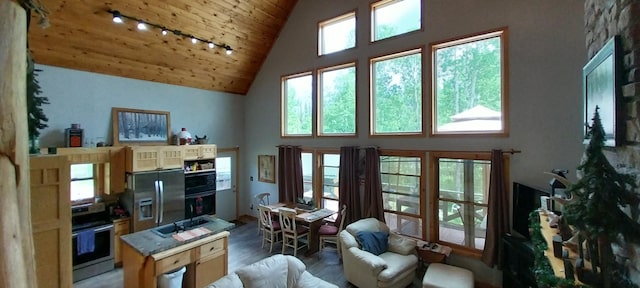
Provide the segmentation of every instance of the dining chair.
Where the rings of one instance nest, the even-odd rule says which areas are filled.
[[[264,247],[266,241],[270,243],[270,248],[269,252],[271,253],[273,248],[273,244],[281,241],[279,236],[283,233],[279,222],[272,219],[273,212],[272,209],[268,207],[263,205],[259,205],[258,208],[260,219],[259,219],[262,226],[263,232],[262,244],[261,247]]]
[[[346,205],[343,205],[334,223],[326,223],[320,227],[318,232],[319,238],[319,252],[318,254],[321,258],[322,250],[326,243],[331,243],[335,244],[337,249],[339,258],[341,259],[341,253],[338,238],[338,234],[343,230],[344,224],[344,220],[347,208]]]
[[[269,201],[269,199],[270,193],[266,192],[262,193],[260,193],[254,196],[256,206],[262,205],[266,206],[270,204]],[[262,227],[261,221],[258,221],[258,232],[262,231],[261,227]]]
[[[293,254],[295,257],[297,254],[297,250],[301,248],[308,247],[309,237],[309,228],[301,225],[296,224],[296,210],[282,207],[278,209],[279,213],[280,223],[283,235],[282,254],[284,254],[286,247],[290,247],[294,249]],[[306,238],[306,244],[299,245],[300,239],[303,239]]]

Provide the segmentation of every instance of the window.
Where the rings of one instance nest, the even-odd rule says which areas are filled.
[[[94,164],[88,163],[86,164],[71,164],[70,167],[71,182],[70,183],[70,199],[73,204],[77,204],[90,203],[94,202],[95,192],[94,169]]]
[[[321,199],[323,208],[329,209],[335,211],[339,211],[339,175],[340,155],[331,153],[320,153],[321,157],[322,192]]]
[[[282,136],[312,136],[312,115],[313,111],[312,96],[312,77],[310,72],[291,76],[283,77],[282,84]]]
[[[382,187],[383,205],[385,212],[385,220],[391,231],[421,239],[425,238],[423,226],[421,203],[423,203],[420,191],[427,191],[422,189],[423,167],[424,156],[416,155],[407,155],[403,156],[402,154],[394,155],[389,154],[380,156],[380,168]]]
[[[323,55],[355,47],[356,37],[356,26],[355,11],[320,23],[319,22],[318,34],[319,40],[318,55]]]
[[[421,29],[421,0],[387,0],[374,3],[371,8],[372,18],[372,42],[380,40]]]
[[[314,199],[313,191],[313,187],[314,183],[313,179],[313,153],[309,152],[302,152],[301,155],[302,166],[303,186],[303,197],[305,201],[310,201],[308,200]]]
[[[402,53],[371,59],[371,105],[370,109],[371,125],[370,129],[372,135],[421,135],[423,131],[422,115],[423,111],[422,76],[422,59],[421,48]]]
[[[344,65],[318,70],[319,88],[318,94],[319,96],[319,134],[325,136],[348,135],[356,135],[356,72],[355,63],[351,63]]]
[[[439,219],[436,221],[432,221],[431,225],[435,225],[437,233],[437,240],[473,251],[484,250],[488,204],[488,195],[491,163],[489,153],[471,154],[441,152],[432,154],[433,176],[431,180],[434,184],[434,190],[432,202],[433,206],[431,219]]]
[[[432,112],[433,134],[492,134],[507,135],[506,122],[507,111],[506,107],[507,99],[505,86],[506,64],[505,58],[506,52],[506,29],[438,44],[432,45],[433,63],[433,108]]]

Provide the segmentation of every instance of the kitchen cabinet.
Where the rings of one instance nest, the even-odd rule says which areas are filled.
[[[212,159],[216,158],[217,154],[217,146],[214,144],[205,144],[201,145],[188,145],[182,146],[184,151],[184,160]]]
[[[94,148],[57,148],[56,155],[64,155],[70,164],[87,163],[92,163],[96,166],[94,168],[97,183],[96,188],[98,195],[104,194],[111,195],[124,192],[125,188],[125,156],[123,147],[98,147]]]
[[[159,170],[168,169],[183,168],[184,163],[183,150],[182,146],[126,146],[126,172],[135,172]]]
[[[122,261],[121,242],[120,236],[128,234],[130,231],[130,222],[129,218],[122,218],[120,219],[115,219],[114,222],[114,261],[116,265],[120,265]]]
[[[71,226],[71,204],[69,199],[70,179],[70,167],[66,156],[42,155],[44,156],[31,156],[30,161],[30,189],[31,221],[36,269],[36,275],[38,287],[72,287],[72,246],[71,241],[72,237]]]

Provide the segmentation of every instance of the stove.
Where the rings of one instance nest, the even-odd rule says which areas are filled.
[[[114,269],[114,226],[108,212],[105,208],[104,203],[92,204],[72,207],[72,248],[73,280],[74,282],[82,280]]]

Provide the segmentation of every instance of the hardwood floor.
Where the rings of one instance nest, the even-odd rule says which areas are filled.
[[[265,248],[261,248],[261,234],[258,234],[257,227],[257,222],[253,221],[241,225],[230,231],[229,244],[229,273],[231,273],[240,267],[256,262],[273,254],[279,254],[282,248],[281,243],[274,244],[273,253],[269,254],[269,249],[267,244]],[[313,275],[341,287],[356,287],[345,281],[342,263],[339,259],[336,249],[328,247],[322,251],[322,254],[316,253],[310,256],[304,256],[305,249],[298,251],[297,257],[303,261],[307,267],[307,270]],[[99,288],[122,287],[123,275],[121,267],[114,269],[116,270],[74,283],[74,287],[79,288]],[[419,279],[415,279],[413,287],[420,287],[421,277]],[[292,254],[292,249],[287,249],[284,254]]]

